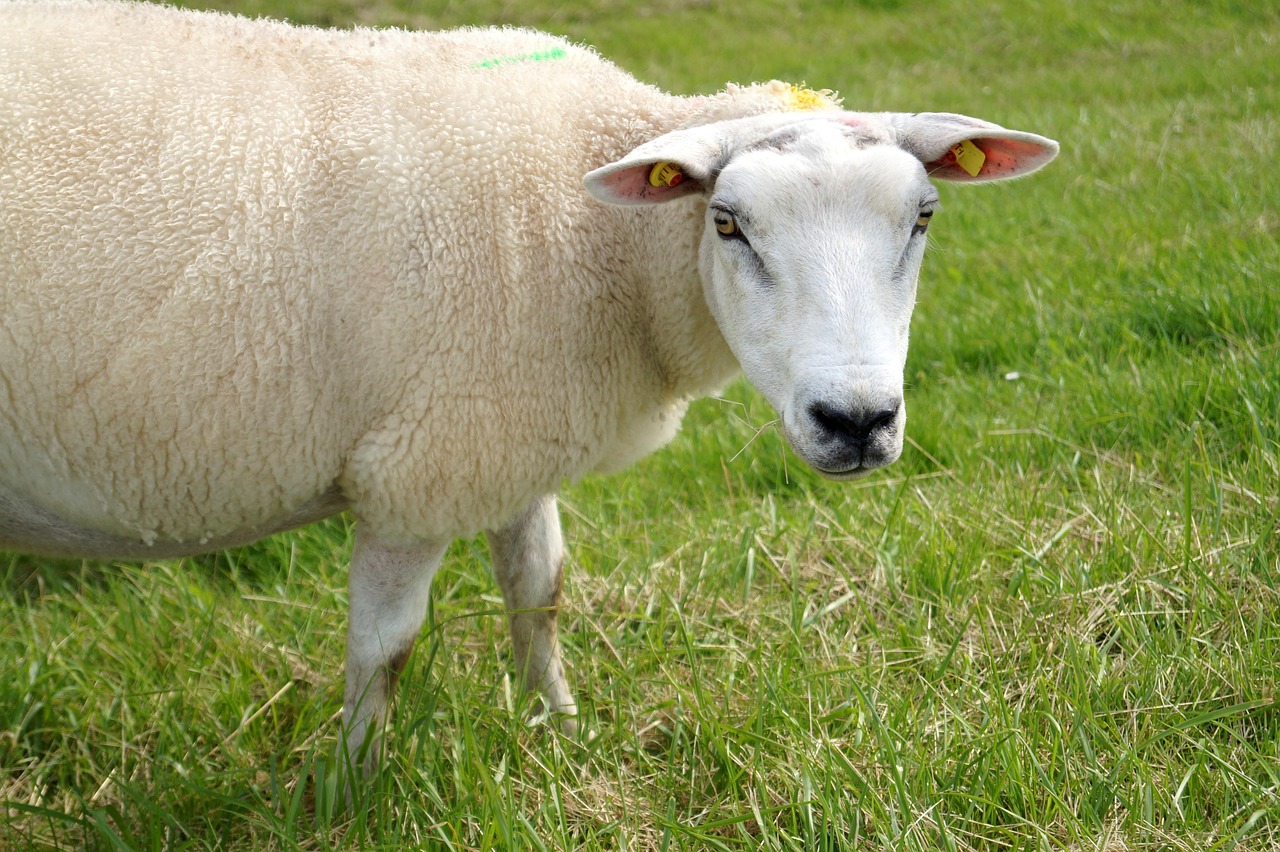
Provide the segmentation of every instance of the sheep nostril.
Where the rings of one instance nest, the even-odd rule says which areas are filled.
[[[892,426],[898,414],[898,405],[892,408],[869,412],[843,410],[822,402],[816,402],[810,406],[809,413],[813,420],[830,436],[849,443],[864,445],[870,441],[874,433]]]
[[[892,426],[895,422],[897,418],[899,407],[895,405],[892,409],[887,409],[874,413],[869,420],[868,434],[881,429],[886,429]]]

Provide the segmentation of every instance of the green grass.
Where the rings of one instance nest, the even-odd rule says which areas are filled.
[[[1274,172],[1280,128],[1280,10],[1267,3],[1028,0],[944,5],[919,0],[783,4],[764,0],[434,3],[254,0],[238,8],[323,25],[517,23],[544,27],[594,44],[633,73],[680,93],[775,76],[841,90],[850,108],[959,111],[1059,138],[1064,154],[1044,173],[1012,186],[946,187],[922,281],[908,370],[910,447],[896,467],[855,485],[822,482],[786,451],[766,405],[743,384],[696,406],[676,443],[620,476],[581,482],[563,495],[570,562],[561,635],[589,737],[574,742],[526,725],[510,684],[508,639],[481,542],[458,542],[436,582],[432,616],[403,681],[385,770],[346,812],[334,760],[351,528],[340,519],[231,553],[177,563],[99,566],[0,556],[0,848],[205,849],[576,849],[1211,850],[1280,848],[1280,198]]]

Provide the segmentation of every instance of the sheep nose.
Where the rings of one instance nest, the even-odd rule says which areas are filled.
[[[843,410],[825,402],[815,402],[809,408],[809,415],[821,428],[829,440],[836,440],[847,445],[865,447],[873,438],[876,432],[891,428],[896,420],[900,406],[896,404],[891,408],[870,411],[852,410]]]

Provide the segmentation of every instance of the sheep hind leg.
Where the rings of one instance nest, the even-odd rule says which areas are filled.
[[[559,516],[554,495],[548,495],[535,501],[514,521],[505,528],[487,533],[496,578],[503,593],[513,643],[516,668],[525,691],[540,693],[541,708],[558,721],[562,731],[569,735],[575,734],[577,707],[567,684],[556,631],[557,615],[562,584],[564,554]]]
[[[343,712],[343,748],[353,767],[371,774],[378,762],[378,740],[399,675],[404,668],[426,615],[431,580],[441,561],[446,545],[427,543],[409,546],[393,546],[382,542],[362,525],[357,531],[349,576],[349,616],[346,657],[346,683]]]

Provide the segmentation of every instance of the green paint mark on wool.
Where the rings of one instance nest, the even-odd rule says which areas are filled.
[[[480,69],[495,68],[515,64],[563,59],[567,57],[567,52],[562,47],[556,47],[545,50],[523,54],[490,58],[470,65],[471,69]]]

